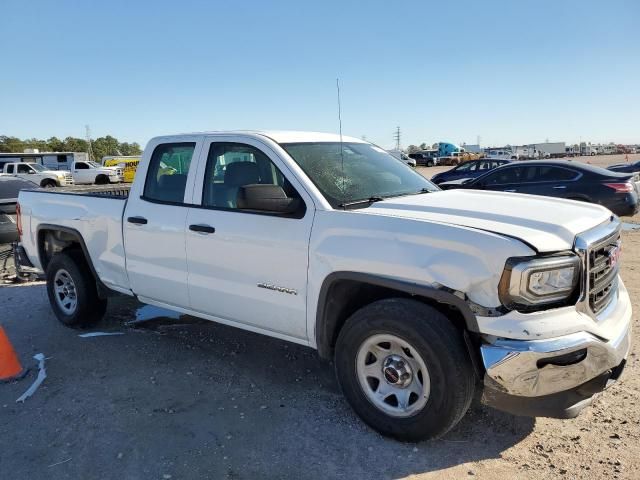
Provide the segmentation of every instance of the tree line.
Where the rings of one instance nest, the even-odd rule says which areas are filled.
[[[88,141],[80,138],[68,137],[62,140],[56,137],[52,137],[46,140],[32,138],[23,140],[15,137],[0,135],[0,152],[7,153],[18,153],[23,152],[27,149],[37,149],[41,152],[88,152]],[[115,138],[109,135],[105,136],[91,140],[92,160],[100,161],[105,156],[126,156],[139,155],[143,152],[138,142],[120,142]]]
[[[419,146],[414,145],[410,145],[406,148],[407,153],[415,153],[421,151],[426,150],[430,148],[426,143],[422,142]],[[434,144],[431,148],[437,148],[437,144]]]

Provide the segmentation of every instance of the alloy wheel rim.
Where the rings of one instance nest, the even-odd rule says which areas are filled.
[[[368,338],[361,344],[356,357],[356,371],[359,383],[368,400],[376,407],[391,416],[400,418],[413,416],[421,411],[427,403],[430,393],[430,378],[425,362],[414,347],[408,342],[394,335],[388,334],[377,334]]]
[[[74,281],[68,271],[61,269],[56,272],[53,283],[54,292],[56,301],[59,307],[65,314],[70,315],[74,313],[77,307],[77,294]]]

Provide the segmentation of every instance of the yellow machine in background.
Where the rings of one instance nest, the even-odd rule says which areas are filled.
[[[141,157],[139,156],[106,156],[102,158],[102,166],[118,166],[124,169],[124,182],[129,183],[133,182],[138,165]]]

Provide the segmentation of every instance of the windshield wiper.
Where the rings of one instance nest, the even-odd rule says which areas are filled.
[[[357,200],[349,202],[345,202],[338,205],[338,206],[342,208],[346,208],[351,206],[364,205],[369,205],[376,202],[383,201],[384,199],[383,197],[377,196],[373,196],[366,199]]]

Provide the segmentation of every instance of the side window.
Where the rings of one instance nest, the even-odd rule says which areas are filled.
[[[21,174],[27,174],[31,172],[31,167],[30,169],[29,165],[23,164],[19,164],[17,168],[17,172]]]
[[[471,163],[464,163],[462,164],[456,168],[455,169],[456,172],[462,172],[469,171],[471,166]]]
[[[241,187],[248,185],[263,184],[281,186],[287,198],[300,198],[297,192],[270,159],[261,151],[253,146],[237,143],[212,143],[208,155],[204,183],[202,205],[210,207],[232,209],[237,209],[237,198]]]
[[[14,172],[14,165],[10,164],[6,166],[7,173],[13,174]]]
[[[89,169],[89,167],[86,163],[82,162],[76,162],[75,165],[75,169],[79,170],[82,169]]]
[[[188,173],[195,147],[195,142],[184,142],[158,145],[152,155],[146,177],[143,197],[148,200],[173,203],[183,203]]]
[[[529,166],[521,169],[522,172],[520,177],[520,181],[524,183],[530,183],[540,181],[540,168],[533,166]]]
[[[498,170],[493,174],[489,174],[487,179],[486,179],[485,183],[489,185],[496,185],[514,183],[520,180],[521,173],[521,169],[516,167],[506,168]]]
[[[570,181],[575,179],[578,177],[578,173],[572,170],[564,168],[556,167],[546,167],[549,171],[546,176],[545,180],[550,181]]]

